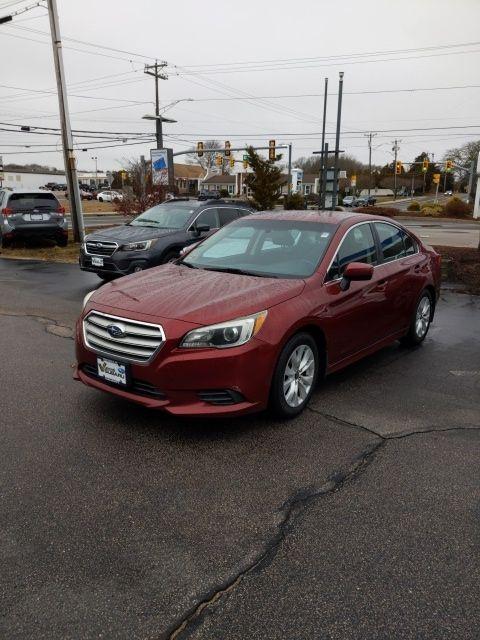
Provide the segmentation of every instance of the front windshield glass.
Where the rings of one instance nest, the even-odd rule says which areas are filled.
[[[152,207],[133,220],[129,225],[136,226],[151,226],[159,228],[179,229],[183,229],[194,212],[191,202],[177,202],[175,203],[165,203]]]
[[[327,247],[337,227],[331,224],[291,220],[258,219],[254,220],[245,218],[224,227],[206,239],[189,253],[182,262],[190,267],[279,278],[304,278],[313,274],[324,255]]]

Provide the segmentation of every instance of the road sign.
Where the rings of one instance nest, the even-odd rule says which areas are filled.
[[[243,161],[248,161],[249,156],[247,155],[249,154],[244,154],[243,157]]]
[[[433,183],[438,184],[440,183],[440,179],[441,175],[442,174],[437,173],[433,174]]]
[[[274,161],[276,158],[276,149],[275,151],[276,141],[274,140],[269,140],[269,160]]]
[[[152,149],[150,152],[151,156],[152,176],[152,181],[153,185],[161,185],[165,186],[173,184],[173,150],[166,148],[164,149]]]

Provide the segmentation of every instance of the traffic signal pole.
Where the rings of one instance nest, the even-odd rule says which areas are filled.
[[[339,80],[338,103],[337,112],[336,135],[335,144],[334,167],[334,177],[332,197],[332,210],[334,210],[337,204],[338,184],[338,169],[339,151],[341,119],[342,105],[343,85],[343,80],[344,72],[339,72]]]
[[[73,141],[70,122],[67,96],[63,61],[62,46],[56,0],[48,0],[48,9],[56,77],[61,125],[61,132],[65,169],[71,212],[74,242],[83,242],[84,236],[84,227],[82,206],[79,187]]]
[[[394,200],[396,200],[397,194],[397,160],[398,152],[399,148],[397,139],[396,141],[395,139],[394,144],[394,145],[392,149],[394,152]]]

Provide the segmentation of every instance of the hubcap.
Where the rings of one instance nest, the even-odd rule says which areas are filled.
[[[416,334],[418,338],[423,338],[427,332],[430,321],[431,309],[431,305],[429,297],[423,297],[420,302],[417,309],[415,326]]]
[[[284,397],[287,404],[292,407],[297,407],[305,401],[312,387],[313,380],[315,369],[315,358],[312,349],[307,345],[303,344],[296,347],[289,357],[284,373],[283,386]]]
[[[135,266],[134,268],[134,272],[139,272],[143,270],[144,269],[140,266]]]

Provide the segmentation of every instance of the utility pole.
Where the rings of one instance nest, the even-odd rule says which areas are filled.
[[[332,197],[332,210],[334,210],[337,204],[338,180],[338,171],[339,149],[340,138],[341,118],[342,105],[343,83],[344,72],[339,72],[339,84],[338,101],[337,116],[336,137],[335,144],[334,167],[334,173],[333,180],[334,178]]]
[[[159,98],[159,79],[167,80],[168,78],[167,74],[160,71],[167,66],[167,62],[164,61],[160,63],[156,60],[154,65],[145,65],[144,73],[153,76],[155,80],[155,106],[156,138],[156,145],[157,149],[163,149],[163,143],[162,118],[160,115]]]
[[[370,132],[369,134],[364,134],[368,137],[369,157],[369,179],[368,194],[369,196],[371,192],[372,178],[372,138],[378,134]]]
[[[399,150],[398,140],[394,140],[394,147],[393,145],[392,150],[394,153],[394,200],[396,200],[397,194],[397,175],[396,171],[397,161],[398,150]]]
[[[95,161],[95,184],[96,190],[98,187],[98,157],[91,157],[91,159]]]
[[[293,144],[289,143],[288,148],[288,179],[287,192],[289,196],[291,193],[291,182],[292,174],[291,176],[292,160],[292,145]]]
[[[325,204],[325,195],[323,191],[323,176],[326,166],[324,153],[325,141],[326,116],[327,108],[328,86],[328,76],[324,80],[324,100],[323,115],[322,132],[321,147],[322,153],[320,159],[319,184],[319,209],[324,208]]]
[[[74,150],[69,114],[63,60],[62,48],[56,0],[47,0],[50,24],[57,85],[61,125],[62,142],[68,191],[70,196],[71,217],[74,241],[82,242],[84,238],[84,227],[83,216]]]

